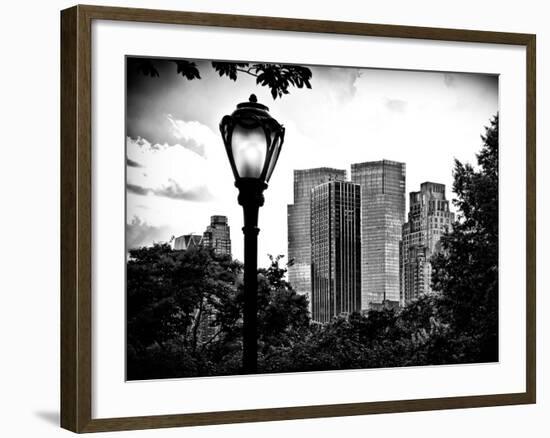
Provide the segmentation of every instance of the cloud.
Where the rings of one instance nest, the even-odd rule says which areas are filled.
[[[134,216],[130,223],[126,223],[126,243],[127,249],[129,249],[152,245],[153,243],[168,242],[171,236],[169,227],[165,226],[156,227],[149,224],[141,219],[137,216]]]
[[[219,143],[221,138],[220,135],[216,135],[208,126],[196,121],[187,121],[175,119],[170,113],[167,118],[171,126],[171,132],[178,144],[204,157],[208,156],[207,149],[210,147]]]
[[[126,186],[128,192],[133,193],[139,195],[146,195],[148,194],[153,190],[149,188],[145,188],[134,184],[131,184],[127,183]]]
[[[312,83],[313,87],[325,88],[325,92],[329,93],[331,99],[340,104],[346,103],[353,99],[357,91],[356,80],[361,77],[361,70],[353,68],[328,67],[312,67],[313,78]]]
[[[139,163],[128,158],[126,158],[126,162],[127,166],[137,168],[141,168],[144,166]]]
[[[145,187],[134,184],[127,183],[126,187],[129,193],[145,196],[150,194],[171,199],[178,200],[205,202],[210,201],[213,197],[207,187],[203,185],[187,189],[182,188],[177,182],[172,179],[169,179],[169,183],[158,188]]]
[[[210,201],[213,197],[207,186],[203,185],[188,189],[183,189],[174,179],[169,179],[169,184],[153,191],[154,195],[166,197],[172,199],[181,200],[198,201],[203,202]]]
[[[187,121],[176,119],[170,114],[154,114],[149,117],[145,117],[128,123],[128,136],[133,139],[138,143],[144,139],[153,147],[157,145],[180,146],[193,152],[202,157],[206,157],[209,145],[215,144],[221,137],[217,135],[207,126],[197,121]]]
[[[402,113],[406,111],[408,103],[406,101],[398,99],[388,99],[390,98],[386,99],[386,106],[390,111],[395,112]]]
[[[127,192],[138,195],[153,195],[173,200],[180,200],[204,202],[223,198],[232,191],[232,184],[233,179],[220,135],[216,135],[210,128],[200,122],[179,120],[169,115],[167,119],[178,142],[173,146],[166,144],[152,144],[148,139],[141,137],[135,139],[127,137],[126,148],[127,160],[138,164],[142,167],[127,166]],[[188,145],[195,144],[193,151]],[[185,144],[189,147],[183,147],[181,143]]]

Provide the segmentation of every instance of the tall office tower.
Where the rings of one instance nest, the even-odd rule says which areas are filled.
[[[401,239],[402,226],[405,219],[405,163],[386,160],[351,164],[351,180],[361,186],[361,202],[362,270],[361,274],[362,282],[362,311],[387,305],[398,305],[400,296],[399,291],[400,280],[399,275],[399,243]]]
[[[211,223],[203,234],[202,245],[208,248],[213,248],[215,253],[222,255],[231,255],[231,249],[230,228],[228,224],[228,220],[226,216],[219,215],[211,216]]]
[[[174,241],[174,250],[186,250],[202,246],[202,236],[193,234],[187,234],[189,235],[184,235],[177,237]]]
[[[311,255],[310,213],[311,207],[311,192],[312,188],[323,183],[334,180],[345,181],[347,171],[333,168],[313,168],[315,169],[294,170],[294,203],[288,206],[287,214],[288,236],[288,260],[293,263],[288,268],[288,280],[296,292],[308,296],[311,310],[311,269],[310,265]]]
[[[400,245],[401,272],[400,297],[401,304],[404,305],[423,294],[431,292],[431,267],[430,258],[441,250],[440,245],[440,238],[446,231],[450,229],[454,220],[454,213],[450,212],[449,203],[445,196],[445,185],[431,182],[426,182],[421,185],[420,191],[410,193],[410,210],[408,214],[408,220],[403,226],[402,241]]]
[[[361,189],[359,185],[344,181],[332,181],[317,186],[312,189],[311,200],[311,286],[312,320],[322,323],[328,322],[335,316],[361,310],[361,230],[360,217]]]

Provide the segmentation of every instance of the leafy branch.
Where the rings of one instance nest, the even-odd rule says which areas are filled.
[[[269,87],[273,99],[280,98],[289,93],[289,88],[291,87],[312,89],[311,84],[312,73],[310,69],[303,66],[287,64],[280,64],[258,63],[253,64],[247,63],[217,62],[215,61],[211,63],[212,68],[218,73],[220,77],[227,77],[236,82],[239,73],[245,74],[255,77],[257,85]],[[134,69],[140,74],[152,77],[159,77],[160,73],[155,64],[155,60],[147,58],[132,58],[129,62],[129,67]],[[176,67],[176,73],[184,77],[189,80],[201,79],[200,72],[196,63],[191,61],[183,60],[174,60]]]

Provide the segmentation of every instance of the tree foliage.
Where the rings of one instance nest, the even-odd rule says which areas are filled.
[[[220,77],[227,77],[231,80],[236,81],[239,74],[246,74],[255,77],[258,85],[269,87],[273,99],[279,98],[289,93],[289,87],[303,88],[305,87],[311,89],[311,83],[312,73],[310,69],[304,66],[285,64],[251,63],[236,63],[215,61],[211,63],[212,68],[218,73]],[[155,59],[149,58],[130,58],[128,62],[128,67],[143,75],[153,77],[159,77],[160,75]],[[199,68],[195,62],[184,60],[174,60],[176,67],[176,73],[184,77],[189,80],[197,79],[201,79]]]
[[[217,255],[210,251],[174,251],[167,243],[151,247],[130,250],[130,258],[127,264],[127,324],[128,372],[129,378],[144,378],[142,374],[154,378],[157,372],[161,375],[202,374],[205,365],[204,347],[222,336],[227,343],[237,330],[240,314],[237,285],[241,266],[229,257]],[[217,330],[205,333],[205,322],[214,315]],[[185,365],[181,368],[174,363],[177,357]]]
[[[432,261],[433,273],[433,288],[441,293],[445,313],[455,337],[467,337],[472,340],[469,355],[476,361],[492,361],[498,359],[498,159],[498,132],[499,124],[498,115],[491,120],[482,137],[483,144],[481,150],[477,155],[477,167],[455,160],[453,191],[457,197],[455,204],[459,210],[459,220],[453,225],[453,232],[442,237],[443,252]]]
[[[229,257],[218,255],[212,250],[201,248],[185,251],[176,251],[166,244],[158,244],[154,246],[130,250],[127,266],[127,331],[128,379],[135,379],[230,374],[240,373],[242,344],[242,310],[243,306],[242,265]],[[259,282],[259,344],[262,354],[269,354],[278,347],[290,345],[309,327],[307,300],[293,291],[284,279],[286,270],[279,265],[280,257],[272,258],[271,266],[258,272]]]

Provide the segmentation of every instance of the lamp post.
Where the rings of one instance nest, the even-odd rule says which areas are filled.
[[[243,207],[244,221],[244,298],[243,321],[243,373],[257,373],[257,255],[258,217],[259,209],[264,203],[263,193],[267,186],[277,161],[284,139],[284,127],[268,114],[268,107],[257,102],[256,96],[252,93],[248,102],[240,103],[232,114],[224,116],[220,123],[220,130],[235,179],[235,186],[239,189],[238,202]]]

